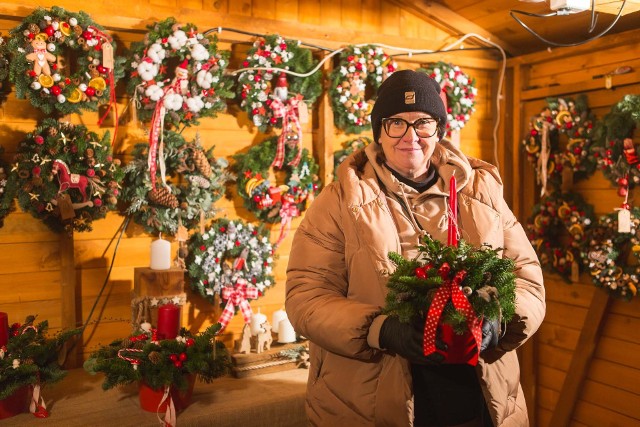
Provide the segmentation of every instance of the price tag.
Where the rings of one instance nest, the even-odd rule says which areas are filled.
[[[298,114],[300,123],[304,124],[309,122],[309,118],[308,107],[306,103],[307,102],[302,101],[298,103]]]
[[[580,273],[579,268],[579,264],[575,260],[572,262],[571,269],[571,282],[576,283],[579,281],[579,277]]]
[[[102,43],[102,64],[103,66],[112,70],[114,67],[114,61],[113,46],[108,42],[106,41]]]
[[[631,233],[631,214],[629,209],[622,208],[618,212],[618,233]]]
[[[68,194],[64,193],[57,196],[57,203],[60,211],[60,215],[62,220],[66,220],[71,219],[75,217],[75,213],[71,199]]]

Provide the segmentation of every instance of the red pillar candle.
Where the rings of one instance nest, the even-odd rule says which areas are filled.
[[[180,308],[174,304],[166,304],[158,307],[158,318],[157,331],[158,339],[173,339],[178,335],[180,320]]]
[[[0,312],[0,347],[4,346],[8,343],[9,333],[8,315],[4,312]]]

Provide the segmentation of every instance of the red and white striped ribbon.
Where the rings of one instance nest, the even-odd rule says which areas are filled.
[[[235,307],[239,307],[243,316],[245,323],[250,323],[252,312],[248,299],[256,299],[258,296],[258,289],[254,287],[248,287],[247,282],[243,279],[239,279],[234,287],[222,287],[221,298],[228,301],[218,321],[221,325],[221,328],[218,334],[224,331],[229,322],[233,318],[235,311]]]
[[[165,384],[163,397],[160,402],[156,411],[156,414],[161,424],[166,427],[175,427],[177,424],[177,418],[175,406],[170,392],[171,386]],[[166,408],[164,420],[161,419],[159,414],[160,408],[165,401],[168,400]]]

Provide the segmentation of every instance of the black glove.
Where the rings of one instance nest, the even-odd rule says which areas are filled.
[[[497,319],[490,320],[485,318],[482,325],[482,340],[480,350],[482,352],[487,349],[495,347],[498,343],[500,332],[500,325]]]
[[[433,365],[442,363],[445,356],[437,351],[427,356],[423,355],[423,330],[424,326],[421,322],[403,323],[396,317],[390,317],[385,319],[381,327],[379,338],[379,343],[382,348],[408,359],[411,363],[425,365]],[[447,346],[438,338],[436,338],[436,346],[438,350],[447,351]]]

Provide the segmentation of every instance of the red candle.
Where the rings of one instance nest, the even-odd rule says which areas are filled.
[[[458,242],[457,217],[457,192],[455,175],[452,175],[450,179],[449,198],[449,210],[448,233],[448,245],[453,246],[457,246]]]
[[[8,314],[4,312],[0,312],[0,347],[4,346],[8,343],[9,333]]]
[[[168,304],[158,307],[158,314],[157,335],[159,340],[166,339],[173,339],[178,335],[180,319],[180,309],[177,305],[171,304]]]

